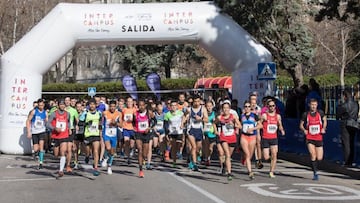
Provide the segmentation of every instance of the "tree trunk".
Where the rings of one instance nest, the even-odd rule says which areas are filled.
[[[77,58],[78,48],[73,48],[72,51],[72,57],[73,73],[73,78],[72,82],[76,82],[77,80],[78,67]]]
[[[287,71],[291,76],[293,80],[294,84],[294,88],[296,88],[302,86],[304,83],[303,79],[302,64],[298,64],[292,69],[286,69]]]
[[[15,8],[15,14],[14,18],[13,31],[12,41],[12,45],[15,45],[16,41],[17,24],[18,20],[18,10],[19,8],[18,1],[16,1]]]
[[[342,89],[344,89],[345,88],[344,75],[345,70],[347,61],[346,62],[347,54],[346,52],[347,42],[348,37],[347,33],[345,33],[344,29],[341,29],[341,33],[342,49],[342,58],[341,62],[340,79],[340,84]]]

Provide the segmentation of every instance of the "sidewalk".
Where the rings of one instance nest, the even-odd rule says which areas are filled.
[[[360,180],[360,170],[359,166],[357,167],[346,167],[342,166],[339,164],[331,161],[325,160],[324,160],[320,162],[319,166],[319,170],[322,170],[326,172],[341,174],[346,175],[350,177],[355,179]],[[280,159],[281,159],[295,163],[306,166],[310,166],[309,156],[307,155],[291,153],[279,152],[278,157]]]

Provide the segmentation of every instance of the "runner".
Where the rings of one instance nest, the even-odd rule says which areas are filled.
[[[107,172],[110,176],[112,174],[112,170],[111,168],[114,158],[114,156],[116,152],[117,141],[118,127],[121,126],[121,122],[122,114],[118,111],[116,109],[116,101],[112,100],[109,104],[109,110],[104,111],[103,114],[103,132],[102,132],[106,150],[105,153],[105,158],[102,163],[102,166],[105,167],[107,166]]]
[[[201,99],[197,94],[193,99],[193,105],[188,110],[187,116],[186,116],[189,123],[188,139],[191,152],[190,160],[189,165],[189,169],[191,169],[195,171],[198,171],[198,167],[197,162],[198,162],[202,161],[198,159],[198,156],[202,147],[203,133],[203,122],[208,122],[208,117],[206,108],[200,105]]]
[[[76,124],[76,130],[74,138],[73,146],[74,156],[74,169],[79,169],[79,155],[81,151],[81,143],[85,142],[84,141],[84,137],[85,123],[86,122],[78,120]],[[81,116],[81,115],[85,113],[85,109],[82,103],[83,102],[77,101],[75,105],[76,107],[77,112],[79,116],[80,118]]]
[[[208,166],[210,165],[210,161],[213,151],[213,149],[216,143],[216,136],[213,125],[214,122],[216,117],[212,101],[210,100],[206,102],[206,108],[208,115],[208,122],[204,123],[204,133],[205,137],[204,144],[204,150],[203,148],[205,159],[205,165]]]
[[[141,100],[138,103],[139,110],[135,113],[135,128],[136,132],[135,134],[136,144],[138,151],[139,176],[140,178],[144,178],[143,165],[144,158],[147,157],[149,148],[150,134],[150,129],[155,126],[150,126],[150,120],[147,108],[145,101]]]
[[[189,106],[190,106],[188,102],[185,100],[186,98],[184,93],[180,93],[178,97],[179,101],[178,102],[178,110],[182,111],[185,115],[187,114]],[[182,158],[183,160],[183,152],[185,145],[185,144],[189,144],[185,142],[185,141],[187,134],[187,129],[185,125],[184,127],[184,131],[182,137],[182,144],[178,152],[177,153],[177,158],[181,160]],[[187,148],[189,148],[188,146]]]
[[[72,147],[73,143],[73,142],[75,134],[75,126],[78,121],[79,116],[77,110],[71,106],[71,100],[75,100],[74,99],[70,99],[70,97],[65,97],[65,109],[70,115],[70,128],[72,132],[69,136],[69,146],[72,150],[71,149],[68,153],[67,151],[67,166],[70,166],[71,162],[73,149],[76,149]],[[67,167],[67,171],[70,172],[70,169],[68,168]],[[76,153],[75,150],[74,153]]]
[[[134,137],[135,134],[133,120],[134,122],[134,116],[136,112],[136,110],[134,106],[134,100],[130,97],[128,97],[126,101],[126,108],[122,108],[122,117],[123,115],[122,122],[123,134],[125,146],[125,154],[127,157],[127,162],[129,166],[131,162],[130,159],[133,155],[134,145],[135,144]]]
[[[237,139],[236,134],[236,128],[241,128],[241,125],[239,120],[232,114],[230,112],[231,107],[229,103],[223,103],[222,106],[222,111],[223,113],[217,117],[217,120],[213,125],[215,132],[216,136],[218,134],[220,147],[218,147],[219,155],[219,157],[222,157],[222,162],[225,162],[226,167],[227,171],[227,177],[229,181],[231,181],[233,177],[232,173],[231,172],[231,157],[234,150],[236,146]],[[225,156],[225,161],[224,158],[224,154]]]
[[[241,116],[241,120],[242,128],[240,142],[242,148],[245,156],[245,161],[246,165],[249,175],[250,180],[254,179],[254,174],[252,171],[251,163],[251,159],[254,153],[256,142],[258,130],[262,129],[262,125],[257,115],[251,111],[251,106],[250,102],[246,101],[244,104],[244,112]]]
[[[98,176],[100,174],[98,170],[100,143],[101,138],[102,134],[102,129],[101,120],[102,116],[100,112],[96,109],[96,102],[94,99],[90,99],[89,102],[89,109],[85,114],[82,118],[81,116],[82,121],[85,121],[84,143],[88,145],[89,148],[91,144],[93,159],[94,157],[93,170],[94,168],[93,173],[94,176]]]
[[[313,180],[319,180],[319,177],[317,171],[318,166],[319,162],[323,159],[323,135],[326,133],[327,121],[326,117],[323,111],[317,109],[318,105],[318,101],[315,99],[311,99],[309,104],[310,106],[310,110],[302,115],[300,123],[300,128],[306,136],[306,142],[309,153],[310,153],[311,165],[313,172]],[[306,125],[304,128],[304,123]]]
[[[159,147],[159,155],[162,156],[163,159],[165,159],[165,155],[167,155],[167,159],[169,159],[169,151],[167,154],[165,153],[166,145],[165,135],[164,124],[164,118],[165,114],[163,112],[163,106],[161,102],[157,102],[156,107],[155,116],[157,123],[155,127],[154,148]]]
[[[283,137],[286,134],[282,125],[281,117],[280,115],[276,113],[276,106],[274,101],[270,99],[267,103],[268,111],[263,113],[261,119],[261,121],[263,125],[263,134],[262,141],[263,155],[265,160],[269,160],[270,158],[269,154],[271,153],[271,159],[269,177],[271,178],[275,178],[274,172],[276,165],[277,161],[278,145],[278,139],[277,135],[278,129],[279,129]]]
[[[155,113],[152,106],[148,106],[147,108],[149,120],[149,123],[150,129],[148,134],[150,134],[149,147],[148,146],[147,160],[146,169],[148,170],[152,170],[152,164],[151,166],[152,157],[153,147],[155,136],[155,126],[157,125],[157,121],[155,115]]]
[[[118,153],[122,159],[123,157],[124,159],[124,142],[123,131],[122,124],[119,128],[118,126]],[[125,108],[125,99],[121,98],[118,99],[117,110],[122,113],[123,108]],[[123,121],[122,117],[121,120],[122,121]]]
[[[44,100],[40,99],[38,100],[37,101],[37,108],[34,108],[29,114],[26,122],[27,132],[27,138],[32,139],[33,145],[33,149],[36,157],[37,152],[39,155],[39,164],[38,168],[39,170],[43,168],[43,163],[45,151],[44,150],[44,141],[47,135],[46,128],[46,124],[48,120],[48,115],[45,109],[43,108],[45,107]]]
[[[262,169],[263,167],[262,160],[261,162],[262,157],[261,138],[261,131],[259,130],[258,129],[256,138],[255,157],[255,165],[258,169]],[[251,108],[252,113],[256,114],[260,119],[261,115],[261,108],[257,103],[257,93],[253,92],[255,93],[251,93],[249,97]]]
[[[182,144],[182,139],[185,120],[186,119],[183,112],[179,110],[178,109],[178,104],[176,101],[172,101],[170,105],[170,111],[165,114],[164,119],[164,125],[166,133],[167,134],[171,144],[171,156],[173,160],[173,164],[172,167],[176,167],[176,161],[177,157],[176,154],[180,148]]]
[[[66,112],[65,109],[65,101],[61,99],[58,103],[58,109],[50,115],[47,124],[47,126],[52,132],[51,138],[54,139],[55,144],[54,149],[54,153],[55,157],[58,157],[60,153],[60,168],[58,174],[59,179],[61,177],[64,175],[64,168],[66,163],[66,159],[65,157],[66,153],[70,153],[72,149],[70,144],[69,137],[70,136],[72,132],[70,128],[71,123],[70,122],[70,113]],[[71,172],[70,164],[66,166],[67,172]]]

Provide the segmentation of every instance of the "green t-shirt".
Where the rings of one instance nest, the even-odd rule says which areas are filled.
[[[170,112],[170,111],[166,113],[164,117],[164,121],[168,121],[169,123],[169,134],[172,135],[178,135],[183,134],[183,132],[181,128],[182,121],[184,114],[182,111],[178,110],[174,113],[174,114]]]
[[[70,115],[70,129],[74,129],[75,123],[74,124],[75,118],[78,119],[79,117],[79,115],[76,109],[70,106],[66,107],[65,109]]]

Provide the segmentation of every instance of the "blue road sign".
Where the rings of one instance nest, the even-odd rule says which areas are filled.
[[[258,79],[261,80],[275,80],[276,78],[276,64],[272,62],[268,62],[270,63],[258,63]]]
[[[90,97],[94,97],[96,94],[96,87],[88,87],[88,94]]]

